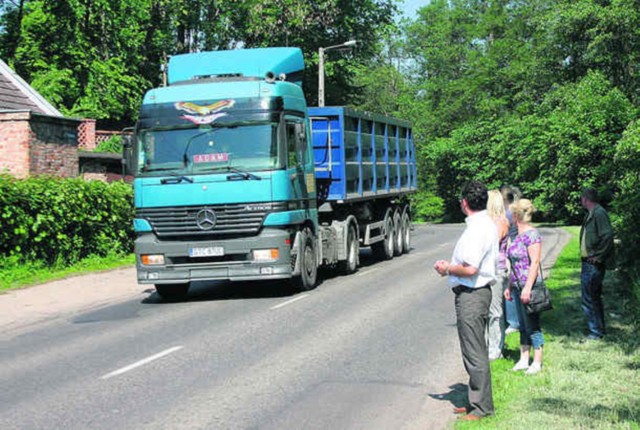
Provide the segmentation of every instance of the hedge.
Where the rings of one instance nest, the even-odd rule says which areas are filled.
[[[612,203],[614,211],[613,221],[617,236],[620,242],[616,253],[620,271],[626,278],[628,287],[639,305],[640,303],[640,203],[638,199],[638,191],[640,187],[640,121],[635,121],[628,126],[620,142],[617,146],[614,160],[615,166],[616,183],[618,190]],[[640,320],[640,310],[636,309],[636,314]]]
[[[72,264],[89,255],[104,256],[108,254],[132,252],[133,247],[133,193],[131,185],[121,182],[109,184],[99,181],[87,181],[80,179],[65,179],[50,177],[34,177],[27,179],[19,179],[3,174],[0,178],[0,256],[19,258],[25,261],[44,261],[49,264]]]

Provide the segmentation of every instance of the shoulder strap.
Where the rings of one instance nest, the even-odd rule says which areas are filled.
[[[541,259],[543,258],[540,258],[539,263],[539,274],[542,281],[544,281],[544,277],[541,264]],[[531,267],[531,258],[528,251],[528,246],[527,248],[527,256],[529,260],[529,267]]]
[[[541,264],[541,260],[540,258],[539,264],[540,276],[542,281],[544,281],[544,277],[542,268]]]
[[[542,252],[540,252],[540,260],[538,260],[538,266],[540,269],[540,280],[541,278],[544,282],[544,275],[542,272]],[[527,247],[527,258],[529,258],[529,268],[531,268],[531,257],[529,254],[529,247]]]

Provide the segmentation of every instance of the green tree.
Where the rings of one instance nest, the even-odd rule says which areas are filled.
[[[149,87],[149,81],[146,76],[144,44],[146,33],[150,30],[149,13],[150,1],[73,1],[32,0],[27,4],[21,24],[22,38],[12,60],[17,72],[33,83],[34,87],[56,104],[65,114],[73,116],[86,116],[128,121],[135,116],[141,96],[141,88]]]
[[[515,114],[497,119],[481,119],[470,121],[454,130],[449,137],[437,139],[424,149],[424,156],[430,158],[437,180],[437,193],[445,199],[447,212],[455,217],[458,213],[456,193],[463,183],[471,179],[480,179],[495,188],[504,182],[520,186],[527,197],[532,198],[546,219],[578,222],[583,214],[578,204],[581,190],[584,186],[595,186],[616,190],[614,179],[616,145],[627,125],[637,115],[634,107],[622,92],[614,87],[601,73],[591,72],[578,83],[561,86],[550,92],[531,114],[523,116]]]
[[[636,0],[613,0],[609,1],[589,0],[561,0],[546,15],[546,26],[554,41],[552,55],[565,62],[565,73],[570,80],[575,80],[585,75],[589,70],[599,70],[616,86],[635,102],[640,101],[640,44],[640,8]]]
[[[636,194],[640,188],[640,122],[636,120],[627,127],[622,138],[617,146],[614,158],[615,180],[617,191],[612,206],[614,211],[613,218],[613,223],[620,242],[616,254],[619,263],[620,271],[626,278],[626,284],[631,296],[635,298],[636,303],[640,303],[640,248],[638,244],[640,240],[640,205]]]
[[[538,116],[545,119],[543,128],[545,149],[539,175],[540,179],[533,190],[546,205],[556,218],[576,222],[581,219],[582,211],[579,205],[580,190],[585,186],[603,187],[612,190],[616,187],[612,180],[616,147],[626,127],[635,117],[636,111],[623,92],[612,85],[605,75],[599,72],[590,72],[576,84],[569,84],[549,94],[540,108]]]
[[[19,43],[21,38],[21,23],[24,12],[26,0],[0,0],[0,31],[0,57],[5,58],[12,58]]]
[[[306,56],[305,92],[311,105],[317,100],[317,51],[319,47],[333,45],[355,37],[359,42],[358,47],[347,54],[327,57],[327,100],[333,104],[346,104],[359,90],[352,82],[359,66],[375,55],[380,32],[391,23],[395,12],[395,0],[320,0],[308,2],[289,0],[201,0],[196,2],[189,0],[27,0],[3,7],[4,13],[0,22],[0,40],[14,42],[1,47],[2,54],[20,74],[67,114],[112,120],[123,125],[135,120],[139,103],[144,91],[161,83],[160,66],[168,55],[194,51],[272,46],[300,46]]]

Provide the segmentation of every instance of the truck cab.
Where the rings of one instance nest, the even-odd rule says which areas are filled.
[[[291,278],[296,272],[301,273],[300,264],[304,258],[312,259],[300,280],[305,288],[315,284],[317,262],[315,239],[318,224],[312,150],[308,126],[306,104],[299,82],[303,67],[302,53],[296,48],[252,49],[250,62],[246,50],[190,54],[172,57],[169,64],[169,86],[151,90],[145,95],[127,163],[134,176],[135,216],[134,227],[138,237],[135,244],[139,282],[154,284],[163,296],[184,294],[190,281],[215,279],[240,280]],[[297,251],[310,241],[307,251]]]

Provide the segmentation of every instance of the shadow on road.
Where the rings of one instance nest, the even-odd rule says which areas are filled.
[[[453,385],[449,387],[450,391],[446,393],[436,394],[438,393],[430,393],[428,396],[436,400],[445,401],[449,401],[453,407],[462,407],[467,405],[467,385],[459,383]]]
[[[268,299],[294,296],[302,292],[295,289],[287,279],[281,280],[240,282],[218,281],[200,281],[192,283],[187,296],[180,299],[170,300],[161,298],[152,287],[145,291],[151,294],[142,300],[142,304],[168,304],[182,302],[216,301],[227,300],[260,299]],[[381,262],[375,258],[370,248],[363,248],[360,253],[360,260],[359,271]],[[323,281],[337,278],[342,276],[335,267],[320,269],[318,275],[318,284],[317,288],[321,288]]]
[[[231,300],[254,299],[266,299],[292,296],[298,293],[286,280],[279,280],[275,281],[230,282],[226,281],[201,281],[192,283],[187,296],[183,298],[174,300],[163,299],[152,289],[151,294],[141,302],[147,304],[169,304],[179,302],[189,302],[212,301]]]

